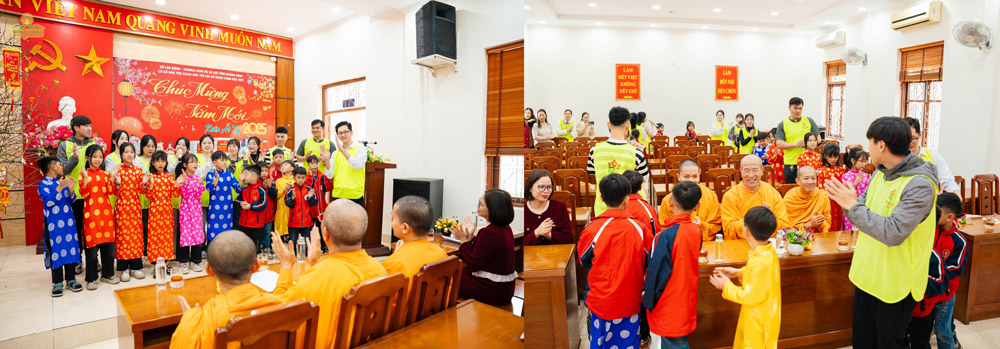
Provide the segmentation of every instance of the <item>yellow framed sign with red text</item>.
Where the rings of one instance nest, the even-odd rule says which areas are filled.
[[[640,100],[640,64],[615,64],[615,90],[616,100]]]
[[[738,66],[722,66],[716,65],[715,84],[715,99],[718,101],[738,101]]]

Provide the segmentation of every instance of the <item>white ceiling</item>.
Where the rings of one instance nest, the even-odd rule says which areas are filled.
[[[914,1],[909,0],[692,0],[526,0],[525,25],[551,25],[596,26],[598,22],[605,26],[628,26],[700,29],[753,30],[776,32],[796,32],[825,30],[858,20],[867,13]]]
[[[106,0],[106,2],[123,5],[216,23],[223,25],[249,29],[274,35],[294,38],[331,23],[354,15],[369,16],[376,16],[389,11],[400,11],[414,5],[423,3],[428,0],[284,0],[276,1],[254,0],[165,0],[165,5],[157,5],[154,0]],[[233,20],[229,17],[235,14],[239,16],[238,20]],[[293,32],[288,32],[289,27],[295,28]],[[334,12],[334,8],[339,8],[339,12]]]

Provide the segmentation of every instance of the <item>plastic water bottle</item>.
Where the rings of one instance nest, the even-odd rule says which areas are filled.
[[[158,257],[155,264],[154,269],[154,277],[156,280],[156,288],[159,290],[166,289],[167,283],[168,282],[167,277],[166,263],[163,257]]]
[[[299,262],[304,262],[307,257],[307,245],[306,241],[304,237],[300,236],[298,239],[296,246],[296,257]]]
[[[724,262],[724,245],[723,234],[719,233],[720,234],[716,234],[715,241],[715,262],[720,263]]]

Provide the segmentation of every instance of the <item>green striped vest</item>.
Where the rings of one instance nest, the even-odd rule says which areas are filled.
[[[568,141],[572,141],[575,139],[572,135],[572,133],[574,125],[573,121],[569,121],[568,123],[564,120],[560,120],[560,129],[567,132],[563,136],[559,136],[564,138]]]
[[[598,216],[608,208],[600,197],[600,188],[599,183],[604,177],[612,173],[616,173],[621,174],[628,170],[634,170],[636,165],[636,147],[630,144],[613,144],[606,142],[602,142],[594,145],[593,156],[593,163],[595,171],[595,177],[598,184],[596,191],[597,196],[594,205],[594,216]],[[639,191],[644,199],[646,196],[644,191]]]
[[[85,167],[87,159],[85,153],[87,148],[91,145],[97,144],[93,139],[88,140],[88,143],[81,147],[77,147],[72,138],[65,141],[65,148],[67,159],[73,157],[71,156],[76,155],[78,160],[76,166],[70,170],[70,172],[65,174],[65,176],[76,180],[73,189],[78,199],[82,199],[80,192],[80,182],[83,180],[81,175]]]
[[[808,118],[802,115],[799,122],[793,122],[790,117],[785,119],[782,124],[784,131],[784,141],[790,143],[797,142],[803,139],[805,135],[811,131],[811,124]],[[786,149],[784,152],[784,165],[796,165],[798,156],[805,151],[805,147],[796,147],[794,148]]]

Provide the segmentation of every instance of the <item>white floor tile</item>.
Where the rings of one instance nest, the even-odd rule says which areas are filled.
[[[41,292],[37,290],[28,289],[0,294],[0,317],[17,321],[17,318],[7,315],[8,314],[20,312],[27,309],[33,309],[44,308],[51,309],[53,305],[50,290]],[[65,289],[63,297],[67,297],[66,293],[72,293]],[[51,315],[51,310],[48,314]]]
[[[99,321],[91,322],[64,328],[56,328],[53,332],[53,347],[57,349],[70,348],[76,348],[85,345],[90,345],[96,343],[107,343],[107,345],[117,345],[117,332],[116,319],[105,319]],[[108,346],[97,346],[103,348]]]
[[[32,273],[24,276],[19,276],[0,278],[0,294],[31,289],[37,292],[50,293],[52,285],[51,282],[51,275],[48,273]]]
[[[11,339],[0,341],[0,348],[38,348],[36,349],[52,348],[53,344],[52,331],[44,331],[37,333],[18,337]]]
[[[86,290],[75,293],[65,294],[61,297],[52,299],[53,315],[53,328],[58,329],[116,317],[118,304],[109,285],[99,282],[97,290],[92,291]]]
[[[0,326],[0,341],[24,336],[42,332],[51,332],[52,328],[52,314],[51,301],[44,306],[35,308],[29,308],[6,313],[0,316],[3,320]]]

